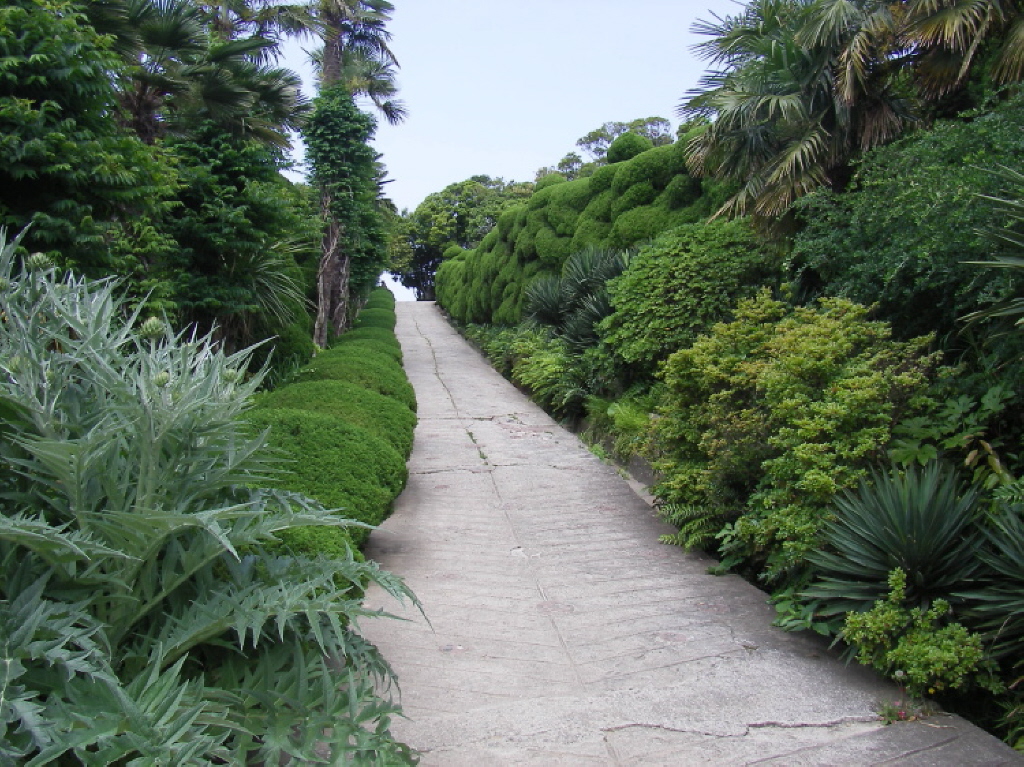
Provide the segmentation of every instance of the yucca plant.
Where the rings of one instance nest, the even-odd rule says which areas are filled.
[[[567,342],[574,351],[581,351],[597,343],[596,325],[613,311],[606,289],[607,282],[620,274],[627,266],[634,252],[590,246],[570,255],[563,266],[561,277],[547,276],[540,277],[528,286],[525,295],[525,317],[532,323],[549,327]]]
[[[0,231],[0,452],[5,466],[0,481],[0,762],[110,764],[303,763],[412,758],[388,736],[388,719],[398,708],[374,690],[387,690],[393,675],[382,656],[359,635],[357,620],[371,614],[360,604],[364,586],[373,581],[397,598],[415,599],[400,580],[353,556],[317,560],[269,555],[263,547],[290,526],[351,524],[306,498],[264,487],[276,470],[262,434],[254,437],[241,420],[262,373],[246,374],[249,350],[226,356],[207,339],[174,334],[161,322],[127,310],[115,284],[61,276],[36,258],[33,271],[16,272],[14,247]]]
[[[991,577],[984,587],[967,591],[959,595],[968,602],[967,615],[986,638],[991,655],[999,659],[1016,661],[1016,672],[1024,672],[1024,481],[1019,480],[995,491],[997,509],[983,530],[987,544],[980,553],[980,558],[989,569]]]
[[[824,549],[807,557],[817,571],[817,581],[803,593],[806,598],[822,600],[820,615],[825,617],[867,610],[889,593],[888,576],[896,568],[906,573],[906,597],[908,605],[927,609],[936,598],[948,598],[973,581],[981,565],[977,555],[982,537],[977,522],[978,490],[965,486],[954,468],[938,460],[921,467],[893,468],[888,472],[874,471],[868,479],[862,480],[856,492],[847,491],[835,501],[835,519],[826,526],[823,535]]]

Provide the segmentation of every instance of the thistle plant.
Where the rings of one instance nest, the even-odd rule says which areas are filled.
[[[245,373],[251,350],[225,355],[210,340],[179,333],[127,309],[116,284],[60,275],[46,264],[19,271],[13,243],[0,235],[0,429],[0,647],[0,763],[136,764],[409,762],[412,755],[389,736],[389,718],[399,710],[386,696],[393,678],[386,661],[359,633],[358,620],[379,614],[362,607],[363,588],[372,581],[398,599],[416,599],[398,578],[352,556],[317,559],[270,555],[265,549],[281,531],[298,526],[352,524],[302,496],[267,488],[276,469],[262,433],[254,436],[242,419],[263,372]]]

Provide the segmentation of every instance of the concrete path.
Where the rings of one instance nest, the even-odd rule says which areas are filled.
[[[707,576],[708,559],[657,542],[666,528],[625,481],[503,379],[449,327],[432,303],[399,303],[397,331],[420,405],[409,484],[390,519],[370,537],[368,554],[405,579],[423,602],[430,624],[408,609],[409,622],[374,620],[363,627],[397,670],[407,719],[394,723],[397,736],[422,752],[422,765],[489,767],[497,765],[973,765],[1024,764],[1024,758],[958,717],[936,716],[922,722],[884,726],[875,714],[880,700],[896,700],[898,691],[860,666],[843,666],[816,637],[788,634],[769,626],[774,614],[762,593],[736,576]],[[369,594],[370,605],[395,609],[377,593]]]

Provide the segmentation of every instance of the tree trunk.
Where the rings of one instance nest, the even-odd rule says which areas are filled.
[[[325,222],[320,263],[317,278],[317,314],[314,329],[314,342],[321,348],[326,348],[329,338],[338,336],[346,328],[350,265],[348,257],[343,253],[342,228],[331,213],[331,198],[329,193],[324,190],[321,194],[321,209]]]

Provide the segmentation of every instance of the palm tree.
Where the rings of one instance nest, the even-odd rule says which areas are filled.
[[[943,95],[961,86],[986,45],[993,47],[990,74],[996,84],[1018,82],[1024,78],[1024,17],[1018,0],[977,0],[970,2],[951,0],[910,0],[906,6],[908,38],[921,50],[916,69],[921,86],[926,96],[935,97]]]
[[[796,199],[821,186],[843,187],[849,177],[849,161],[856,153],[893,139],[913,119],[909,102],[899,91],[896,78],[901,63],[891,55],[896,37],[883,8],[872,0],[825,0],[753,0],[740,15],[695,23],[694,32],[712,37],[697,49],[718,68],[708,73],[679,110],[681,117],[709,119],[709,126],[688,145],[688,165],[692,172],[737,182],[741,188],[718,213],[732,215],[752,214],[763,219],[779,219]]]
[[[350,96],[367,95],[391,123],[401,122],[405,115],[404,107],[392,98],[395,94],[394,73],[398,63],[389,47],[390,33],[385,29],[394,5],[386,0],[311,0],[311,6],[317,31],[324,44],[319,56],[321,92],[328,92],[338,87],[344,88]],[[339,334],[347,323],[351,266],[351,246],[335,209],[338,202],[327,187],[321,190],[321,209],[325,220],[317,287],[317,313],[314,330],[314,341],[321,346],[325,345],[330,334]]]
[[[170,132],[186,133],[200,121],[210,119],[238,134],[253,137],[276,146],[289,146],[288,132],[298,128],[309,108],[301,94],[299,77],[292,72],[267,65],[277,47],[275,40],[257,35],[242,37],[211,33],[211,13],[189,0],[110,0],[90,5],[91,19],[99,30],[111,33],[127,66],[118,76],[123,121],[147,144]]]

